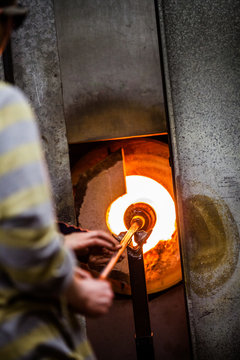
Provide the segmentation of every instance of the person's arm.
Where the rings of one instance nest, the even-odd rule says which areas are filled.
[[[17,290],[37,295],[46,296],[60,294],[68,287],[72,280],[75,260],[70,250],[63,246],[63,237],[58,232],[56,227],[48,178],[40,145],[39,137],[33,114],[27,102],[21,92],[12,87],[1,84],[0,89],[0,220],[0,262],[1,270]]]

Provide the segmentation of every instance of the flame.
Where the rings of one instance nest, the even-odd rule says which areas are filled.
[[[170,240],[175,230],[175,226],[176,216],[174,202],[167,190],[160,184],[156,181],[148,177],[136,175],[131,176],[126,176],[126,183],[127,193],[115,200],[110,206],[107,212],[107,225],[110,231],[115,234],[119,234],[119,233],[127,230],[124,224],[124,214],[127,208],[132,204],[138,202],[145,202],[152,206],[156,213],[157,218],[155,226],[151,234],[143,248],[144,253],[155,247],[160,240]]]

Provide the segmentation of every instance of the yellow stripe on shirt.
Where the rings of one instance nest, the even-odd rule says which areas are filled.
[[[28,104],[22,102],[20,103],[15,103],[7,105],[1,109],[0,110],[0,131],[1,131],[7,127],[12,125],[22,120],[23,119],[26,121],[33,121],[34,116],[32,111]]]
[[[0,232],[1,244],[10,248],[16,248],[22,249],[27,248],[30,246],[36,250],[41,248],[47,245],[50,241],[52,239],[56,236],[56,228],[55,224],[51,224],[50,226],[46,227],[42,227],[38,229],[26,228],[20,228],[4,229],[0,228]]]
[[[36,186],[19,191],[9,196],[1,202],[0,211],[0,218],[12,217],[22,213],[30,208],[34,207],[49,200],[50,196],[49,188],[45,184],[41,184]]]
[[[15,170],[29,163],[39,160],[41,160],[43,157],[42,153],[39,147],[39,144],[35,142],[32,143],[24,144],[2,155],[0,155],[0,161],[1,165],[0,172],[0,176],[4,175],[8,172]]]

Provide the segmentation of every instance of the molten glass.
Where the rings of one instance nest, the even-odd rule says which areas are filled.
[[[127,230],[124,221],[124,215],[127,208],[134,203],[145,203],[150,205],[155,210],[156,216],[156,223],[151,234],[143,248],[144,253],[155,247],[160,240],[170,240],[175,230],[175,224],[176,218],[174,202],[167,190],[160,184],[156,181],[150,178],[143,176],[133,175],[126,177],[126,183],[127,193],[114,201],[110,206],[107,212],[107,226],[111,232],[117,235],[122,232]]]

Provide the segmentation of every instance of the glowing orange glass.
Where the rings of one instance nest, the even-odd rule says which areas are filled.
[[[108,227],[111,232],[117,235],[119,233],[127,230],[124,224],[124,214],[127,208],[134,203],[143,202],[152,206],[156,213],[157,217],[156,223],[152,233],[143,247],[143,251],[144,253],[151,249],[161,240],[169,240],[175,230],[175,226],[176,218],[174,202],[167,190],[160,184],[156,181],[145,176],[132,175],[126,177],[126,183],[127,193],[124,195],[116,199],[109,207],[106,218]]]

